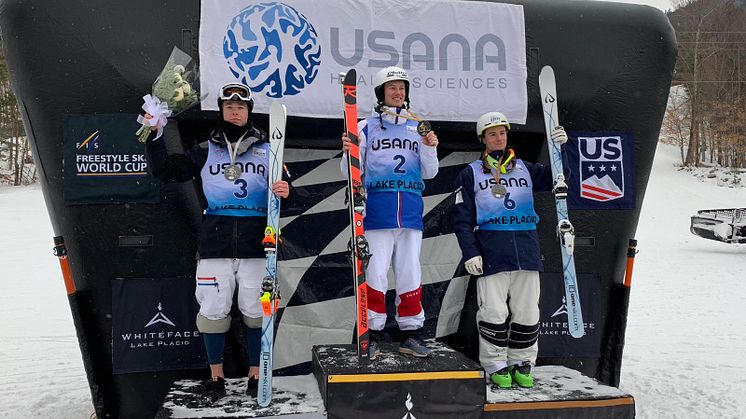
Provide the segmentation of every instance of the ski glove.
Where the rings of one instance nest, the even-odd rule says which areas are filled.
[[[477,276],[482,275],[483,271],[483,264],[481,256],[475,256],[466,261],[465,261],[464,265],[466,269],[469,274]]]
[[[567,142],[568,138],[567,134],[562,126],[558,126],[554,128],[550,134],[552,141],[561,145]]]

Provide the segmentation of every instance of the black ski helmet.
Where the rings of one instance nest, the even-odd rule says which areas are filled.
[[[222,115],[222,104],[226,101],[238,101],[245,102],[248,107],[249,114],[251,114],[253,110],[254,104],[253,96],[250,88],[245,84],[234,82],[236,83],[229,83],[221,87],[217,101],[219,110]]]

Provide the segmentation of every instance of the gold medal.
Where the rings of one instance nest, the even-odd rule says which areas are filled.
[[[392,116],[414,121],[418,122],[417,129],[418,134],[423,137],[427,135],[432,129],[431,124],[426,120],[415,115],[412,111],[408,109],[404,109],[408,115],[403,114],[398,114],[382,107],[381,111],[386,114]]]
[[[417,131],[420,136],[425,137],[432,129],[431,125],[428,121],[424,120],[419,120],[417,127]]]

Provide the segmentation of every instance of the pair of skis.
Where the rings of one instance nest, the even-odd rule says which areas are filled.
[[[263,312],[261,332],[258,389],[257,397],[259,406],[266,407],[272,402],[273,351],[275,314],[279,305],[280,294],[277,277],[277,253],[280,231],[279,227],[280,217],[280,199],[271,190],[271,186],[277,181],[282,179],[286,116],[286,107],[274,101],[270,107],[270,151],[268,172],[268,206],[267,225],[262,243],[266,252],[265,263],[265,275],[262,281],[262,289],[260,300]]]
[[[346,154],[348,175],[348,182],[346,199],[349,210],[351,239],[348,246],[350,252],[353,274],[357,316],[356,317],[356,337],[358,361],[361,365],[370,362],[368,350],[369,342],[367,296],[366,268],[370,257],[369,246],[364,234],[364,227],[363,223],[365,204],[365,191],[362,183],[359,139],[358,135],[356,71],[352,69],[345,73],[340,73],[344,103],[344,110],[345,132],[351,143],[349,150]]]
[[[350,220],[351,240],[349,244],[355,281],[355,292],[357,311],[357,346],[358,358],[361,363],[369,362],[368,347],[369,340],[368,333],[367,288],[365,272],[370,255],[367,241],[364,235],[363,219],[364,207],[364,191],[361,178],[360,153],[357,126],[356,73],[354,69],[343,75],[343,91],[345,115],[345,128],[352,145],[348,154],[348,199],[350,211]],[[262,282],[262,292],[260,298],[263,311],[261,338],[258,390],[258,405],[265,408],[272,402],[272,368],[275,314],[279,304],[280,295],[277,278],[277,243],[279,239],[280,199],[269,191],[268,196],[268,208],[267,225],[263,242],[266,253],[265,262],[265,276]],[[270,186],[282,178],[286,115],[286,106],[273,102],[270,108],[270,151],[268,185]]]
[[[575,234],[574,229],[569,219],[566,199],[568,189],[565,181],[560,144],[553,141],[551,137],[552,130],[559,126],[558,117],[558,107],[555,78],[553,69],[549,66],[543,66],[539,76],[539,82],[545,129],[554,184],[552,192],[554,193],[557,221],[557,233],[561,248],[563,273],[569,332],[572,337],[579,338],[585,334],[573,254]]]

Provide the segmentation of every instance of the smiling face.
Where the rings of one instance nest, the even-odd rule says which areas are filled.
[[[396,80],[385,83],[384,88],[384,104],[387,106],[400,108],[404,106],[404,104],[406,97],[406,89],[405,82],[401,80]]]
[[[223,120],[238,126],[243,126],[247,124],[249,116],[248,106],[245,102],[228,100],[228,101],[223,102],[222,106]]]
[[[507,140],[508,130],[506,126],[495,126],[485,129],[483,135],[483,141],[486,147],[486,150],[488,153],[493,151],[500,150],[505,150],[507,144]]]

